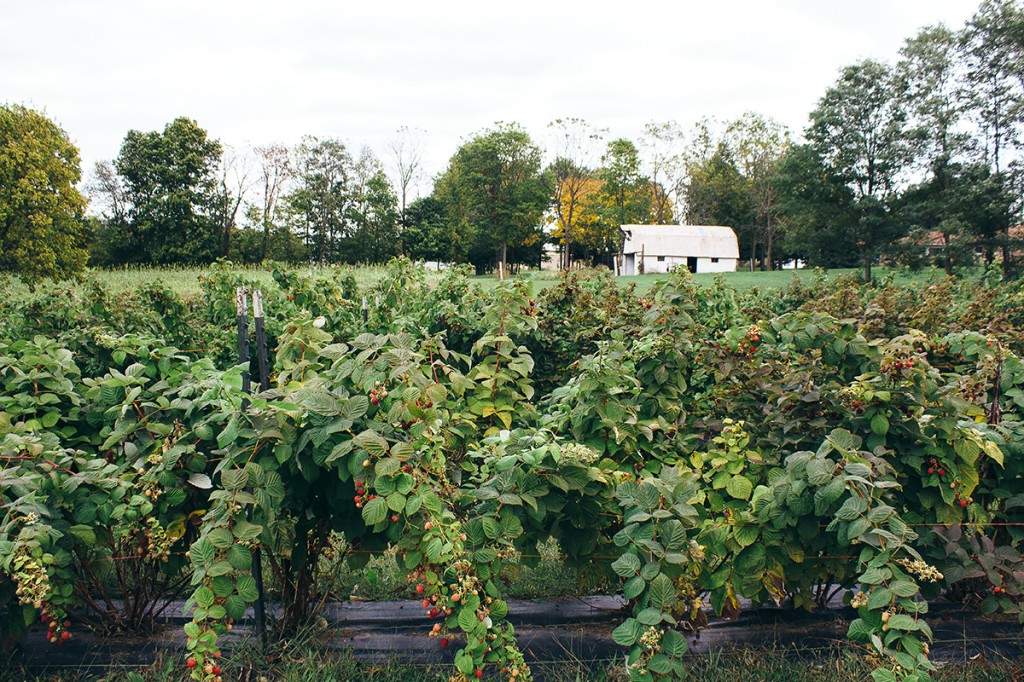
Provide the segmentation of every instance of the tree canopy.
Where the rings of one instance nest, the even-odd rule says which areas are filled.
[[[207,133],[192,119],[180,117],[166,125],[162,132],[132,130],[127,133],[114,165],[124,185],[124,193],[128,205],[126,225],[111,236],[119,241],[116,247],[121,261],[139,261],[157,264],[210,262],[219,255],[218,231],[214,215],[216,208],[216,183],[214,173],[223,151],[220,142],[208,138]]]
[[[16,104],[0,106],[0,272],[12,273],[30,282],[46,277],[61,278],[75,275],[83,270],[88,256],[84,215],[87,201],[75,187],[81,177],[79,151],[63,130],[43,113]]]

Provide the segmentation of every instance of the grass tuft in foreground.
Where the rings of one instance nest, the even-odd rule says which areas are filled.
[[[252,682],[347,682],[353,680],[372,682],[444,682],[451,673],[448,665],[416,665],[392,659],[376,663],[355,660],[349,652],[339,652],[311,646],[296,647],[285,645],[273,648],[265,657],[248,647],[240,648],[224,660],[225,679]],[[757,649],[747,649],[692,656],[687,663],[688,679],[703,682],[850,682],[871,679],[871,668],[865,659],[846,647],[811,657],[806,652]],[[31,682],[178,682],[185,677],[183,661],[162,657],[149,666],[128,668],[94,666],[33,677],[15,667],[0,667],[0,681],[27,680]],[[592,661],[565,660],[531,664],[537,682],[624,682],[628,680],[622,661]],[[1024,679],[1024,661],[979,659],[965,664],[946,664],[932,677],[937,682],[1006,682]]]

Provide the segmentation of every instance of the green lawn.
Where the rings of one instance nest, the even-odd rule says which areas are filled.
[[[94,277],[114,291],[132,290],[157,280],[180,295],[194,294],[200,290],[200,276],[210,268],[196,267],[141,267],[112,270],[90,270],[85,277]],[[727,284],[741,291],[755,287],[781,289],[788,287],[797,277],[809,284],[816,275],[813,270],[789,270],[766,272],[741,270],[731,273],[694,275],[695,280],[704,286],[712,284],[717,277],[722,277]],[[361,284],[369,286],[381,278],[384,269],[379,266],[330,266],[322,268],[306,266],[297,269],[302,273],[315,276],[337,272],[352,272]],[[914,272],[899,268],[878,267],[874,269],[875,278],[882,279],[890,275],[899,283],[921,282],[944,277],[944,272],[936,268],[926,269]],[[563,275],[559,272],[530,270],[519,275],[531,282],[536,290],[543,290],[557,283]],[[655,283],[667,279],[663,273],[614,278],[622,286],[634,284],[639,294],[648,291]],[[248,279],[261,283],[268,288],[274,287],[269,268],[250,266],[238,266],[235,271]],[[0,278],[0,295],[17,298],[29,295],[29,288],[18,280]],[[499,282],[495,275],[473,276],[471,280],[487,290]],[[832,279],[848,275],[859,275],[859,269],[834,269],[826,272],[826,276]],[[429,269],[425,274],[428,282],[437,281],[443,274]],[[969,272],[969,277],[981,271],[977,269]]]
[[[784,289],[790,286],[795,278],[799,278],[808,285],[816,275],[815,270],[786,270],[766,272],[742,270],[730,273],[708,273],[694,275],[695,281],[704,286],[710,286],[717,277],[722,277],[726,284],[741,291],[757,287],[764,289]],[[898,283],[924,282],[944,278],[946,274],[941,269],[935,268],[923,269],[915,272],[904,268],[876,267],[873,271],[873,277],[880,280],[890,276]],[[667,278],[665,274],[644,275],[615,277],[616,281],[623,287],[634,283],[638,292],[643,293],[650,289],[654,284]],[[533,282],[536,289],[544,289],[553,285],[562,277],[562,273],[547,271],[529,271],[522,276]],[[854,268],[823,270],[828,279],[836,279],[845,276],[859,276],[862,271]],[[472,278],[486,288],[497,284],[497,278],[491,274]],[[976,271],[968,271],[968,276],[972,276]]]

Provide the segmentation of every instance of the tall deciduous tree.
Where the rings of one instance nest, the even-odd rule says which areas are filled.
[[[569,270],[572,262],[572,246],[578,239],[584,215],[584,204],[587,188],[592,187],[595,174],[593,169],[597,154],[596,146],[603,132],[580,119],[557,119],[549,125],[555,157],[548,169],[553,178],[554,188],[552,203],[555,226],[554,235],[562,244],[560,269]]]
[[[687,172],[688,180],[686,188],[686,223],[693,225],[721,225],[744,229],[754,222],[756,209],[748,183],[738,168],[729,145],[724,141],[720,141],[715,152],[708,158],[689,167]]]
[[[501,273],[507,273],[510,249],[533,248],[539,257],[539,249],[542,239],[540,226],[551,195],[550,181],[541,171],[541,151],[526,132],[516,124],[500,124],[494,128],[480,133],[461,146],[449,162],[449,167],[435,183],[436,196],[445,204],[449,219],[462,233],[471,232],[474,247],[471,258],[479,270],[487,269],[488,264],[496,263]]]
[[[626,224],[646,224],[651,222],[651,194],[645,190],[649,187],[649,180],[642,173],[639,152],[635,144],[626,138],[619,138],[609,142],[602,160],[602,166],[599,176],[602,182],[602,190],[608,198],[611,209],[610,222],[617,230],[619,226]]]
[[[857,254],[854,225],[857,219],[853,191],[845,182],[831,175],[831,171],[815,148],[809,144],[790,146],[781,162],[773,183],[778,193],[781,215],[786,223],[784,239],[787,251],[815,267],[846,267],[856,264]]]
[[[122,236],[122,256],[126,259],[159,264],[209,262],[218,256],[218,234],[214,214],[216,207],[216,169],[223,153],[219,141],[209,139],[206,132],[193,120],[181,117],[166,125],[163,132],[128,131],[114,165],[124,182],[125,194],[129,204],[127,233]]]
[[[679,198],[685,187],[686,168],[684,148],[684,135],[681,128],[675,121],[659,122],[651,122],[646,124],[640,139],[640,146],[643,150],[647,177],[650,181],[652,192],[651,207],[652,219],[655,224],[668,224],[676,222],[675,208],[679,205]]]
[[[984,159],[998,175],[1003,169],[1003,159],[1006,148],[1018,142],[1018,129],[1024,114],[1020,104],[1024,74],[1024,14],[1015,0],[983,0],[979,8],[960,35],[960,46],[965,56],[967,72],[967,87],[964,94],[969,111],[983,134]]]
[[[386,145],[398,198],[399,219],[403,227],[406,223],[406,216],[411,190],[423,175],[423,150],[425,130],[403,126],[398,129],[395,138]]]
[[[256,212],[250,214],[250,222],[257,223],[262,231],[259,260],[268,258],[271,237],[280,227],[278,217],[279,202],[285,192],[287,183],[294,174],[294,165],[293,152],[288,146],[281,144],[270,144],[254,148],[260,170],[258,174],[261,194],[261,200]]]
[[[779,166],[790,144],[789,130],[779,122],[749,111],[728,126],[726,135],[738,168],[745,180],[756,218],[755,237],[751,257],[755,258],[758,243],[764,243],[764,264],[770,271],[774,265],[774,251],[780,226],[777,191],[773,181]]]
[[[41,277],[67,277],[82,271],[87,259],[84,213],[87,202],[75,187],[81,176],[78,150],[64,131],[42,113],[19,105],[0,106],[0,272],[11,272],[33,283]]]
[[[906,114],[902,105],[901,86],[891,67],[881,62],[867,60],[844,68],[838,80],[826,93],[810,116],[812,121],[807,137],[834,177],[848,185],[853,192],[859,218],[853,226],[854,238],[864,269],[865,279],[870,281],[872,263],[881,248],[897,236],[897,224],[889,215],[887,203],[896,188],[898,177],[908,160],[909,150],[905,134]]]
[[[349,218],[352,224],[353,231],[344,248],[343,259],[347,262],[381,263],[401,254],[398,199],[380,161],[365,147],[354,167],[352,194],[353,198],[349,212]]]
[[[252,183],[252,159],[246,154],[229,147],[217,168],[212,215],[215,228],[219,236],[219,257],[229,259],[233,233],[238,227],[239,214]]]
[[[309,254],[318,265],[334,262],[339,241],[348,234],[348,214],[353,198],[351,188],[352,176],[354,172],[352,159],[344,143],[335,139],[320,139],[310,136],[303,139],[297,151],[296,187],[287,197],[288,208],[293,228],[304,236]]]
[[[955,259],[954,252],[962,222],[953,218],[950,204],[956,189],[953,184],[959,176],[956,169],[959,161],[969,150],[971,140],[960,124],[963,117],[963,104],[960,96],[962,68],[958,56],[958,38],[954,32],[942,25],[924,28],[904,45],[897,68],[899,77],[905,85],[904,100],[909,117],[908,134],[910,158],[930,176],[906,192],[902,203],[904,212],[915,226],[927,232],[941,234],[944,252],[943,261],[947,274],[952,274]]]

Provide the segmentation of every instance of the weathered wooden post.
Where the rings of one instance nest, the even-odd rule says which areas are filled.
[[[257,361],[259,370],[260,390],[265,391],[269,389],[269,376],[264,315],[262,293],[259,289],[253,292],[254,325],[256,335],[257,353]],[[257,600],[254,606],[254,614],[256,621],[256,625],[262,645],[266,648],[267,642],[267,637],[265,621],[265,612],[264,589],[262,574],[261,548],[257,545],[253,552],[251,568],[251,572],[257,588]]]

